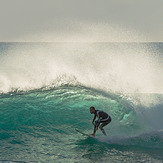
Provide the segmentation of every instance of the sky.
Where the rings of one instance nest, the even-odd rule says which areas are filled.
[[[121,42],[125,41],[138,42],[163,42],[163,0],[45,0],[0,0],[0,42],[10,42],[14,41],[19,42],[30,42],[35,41],[40,42],[63,41],[87,41],[110,42]]]

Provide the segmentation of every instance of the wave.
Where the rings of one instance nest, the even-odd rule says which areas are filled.
[[[121,156],[125,155],[125,159],[132,157],[131,160],[135,160],[139,161],[144,159],[149,160],[149,155],[152,162],[162,160],[163,138],[163,134],[162,127],[163,121],[162,117],[163,113],[163,104],[146,108],[146,107],[135,105],[129,98],[124,95],[84,86],[80,85],[65,85],[50,87],[45,87],[28,91],[17,91],[0,95],[0,133],[1,159],[2,163],[7,161],[14,162],[18,161],[27,162],[47,162],[47,160],[58,162],[70,161],[70,155],[73,160],[78,160],[84,162],[89,162],[92,155],[95,161],[100,157],[104,158],[103,163],[110,158],[115,161],[117,154]],[[92,121],[93,117],[89,112],[89,107],[93,105],[97,109],[107,112],[112,118],[112,122],[104,128],[108,136],[104,137],[99,129],[97,132],[97,141],[79,134],[75,130],[76,127],[85,133],[92,133],[93,129]],[[119,160],[123,161],[124,157]],[[163,96],[159,97],[163,99]],[[97,152],[97,157],[95,156]]]
[[[80,83],[85,86],[93,88],[116,92],[139,92],[141,93],[146,92],[150,93],[159,92],[163,92],[162,86],[156,87],[162,80],[159,74],[162,74],[162,64],[160,61],[160,56],[158,52],[150,47],[151,45],[143,44],[123,43],[94,43],[90,44],[86,43],[28,43],[7,43],[2,46],[5,50],[1,51],[0,80],[0,93],[9,92],[16,89],[25,91],[27,90],[38,89],[46,86],[53,85],[55,86],[69,83],[73,84]]]
[[[162,117],[163,113],[163,95],[150,92],[162,92],[162,80],[159,74],[162,74],[162,61],[158,62],[161,56],[154,56],[145,44],[132,44],[66,44],[35,44],[31,43],[23,44],[14,44],[5,44],[7,50],[0,55],[1,62],[0,69],[0,106],[1,112],[0,117],[1,121],[0,126],[1,130],[0,137],[3,141],[3,146],[18,144],[28,144],[30,148],[38,138],[42,139],[45,138],[45,143],[52,147],[49,143],[53,139],[57,140],[57,143],[63,143],[62,138],[71,135],[74,140],[77,135],[73,128],[78,128],[85,132],[90,133],[93,129],[91,123],[92,117],[89,113],[89,107],[93,105],[96,109],[103,110],[110,114],[112,118],[112,122],[106,127],[106,131],[109,135],[109,138],[103,138],[99,130],[100,140],[112,145],[115,144],[119,145],[140,146],[150,148],[162,148],[162,127],[163,121]],[[69,142],[69,140],[64,141]]]
[[[147,108],[139,105],[136,105],[127,98],[124,98],[121,94],[109,93],[102,90],[98,90],[82,86],[64,85],[58,87],[48,88],[47,87],[40,89],[24,92],[14,92],[6,94],[1,94],[0,103],[0,108],[4,108],[4,112],[8,112],[8,116],[10,117],[7,122],[2,115],[2,119],[4,120],[4,129],[9,122],[10,125],[10,120],[13,116],[18,114],[21,117],[22,114],[23,119],[16,119],[17,121],[12,124],[13,128],[23,125],[24,126],[34,124],[34,125],[45,123],[45,127],[49,124],[51,125],[56,122],[52,120],[52,117],[56,118],[56,113],[62,112],[62,117],[66,117],[68,113],[70,115],[67,120],[67,122],[70,122],[70,126],[74,128],[72,121],[74,117],[72,113],[76,112],[75,123],[76,127],[81,127],[82,129],[91,128],[89,121],[91,118],[89,115],[89,107],[93,105],[98,108],[110,113],[113,119],[112,126],[107,129],[110,134],[115,136],[115,135],[119,134],[123,136],[127,134],[134,135],[140,133],[148,132],[154,130],[158,130],[162,129],[162,125],[163,121],[161,117],[163,112],[162,108],[163,104],[152,106],[151,108]],[[82,121],[86,123],[85,125],[78,126]],[[24,109],[27,115],[23,113]],[[79,116],[76,111],[76,109],[79,113]],[[40,114],[44,117],[39,117]],[[28,116],[31,112],[30,117]],[[159,97],[161,99],[163,96]],[[64,113],[66,110],[66,114]],[[38,115],[35,113],[39,113]],[[14,108],[11,110],[9,109]]]

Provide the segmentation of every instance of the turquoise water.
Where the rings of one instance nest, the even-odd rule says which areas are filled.
[[[111,45],[113,51],[115,51],[117,57],[115,58],[110,54],[111,58],[113,57],[114,63],[111,62],[109,57],[104,53],[102,59],[86,62],[89,58],[85,59],[85,55],[93,51],[86,46],[89,50],[82,50],[77,44],[77,49],[73,47],[71,61],[68,57],[67,50],[63,55],[63,50],[59,45],[45,44],[41,44],[28,43],[24,44],[20,43],[1,44],[1,53],[0,86],[0,158],[0,162],[163,162],[163,129],[162,127],[163,121],[162,117],[163,113],[163,93],[140,92],[142,90],[161,91],[162,87],[150,89],[152,83],[135,84],[129,79],[127,84],[130,89],[126,93],[125,81],[120,81],[123,85],[117,84],[123,74],[116,69],[118,75],[113,77],[113,70],[110,66],[111,71],[101,64],[107,59],[110,64],[115,65],[115,61],[119,56],[116,48]],[[95,108],[106,112],[112,117],[112,121],[105,129],[107,134],[106,138],[98,129],[96,139],[89,138],[80,134],[75,131],[75,127],[86,133],[92,133],[93,129],[92,122],[93,116],[89,112],[89,106],[95,106]],[[160,58],[150,66],[157,65],[160,69],[162,62],[160,44],[153,44],[152,49],[156,49],[155,58]],[[108,45],[98,45],[99,51],[103,48],[108,52]],[[135,46],[141,49],[144,44],[139,45],[133,45],[127,50],[132,51]],[[136,70],[131,68],[129,72],[125,72],[127,77],[130,73],[130,71],[135,72]],[[159,69],[154,70],[156,75],[162,71]],[[54,55],[55,51],[60,52],[61,55]],[[79,58],[73,53],[80,53]],[[102,68],[106,73],[100,73]],[[115,87],[111,87],[114,80]],[[160,75],[156,81],[161,80]],[[145,53],[148,57],[149,62],[149,53]],[[146,81],[140,76],[141,80]],[[156,82],[154,79],[151,83]],[[61,46],[67,47],[65,44]],[[97,66],[99,61],[100,66]]]

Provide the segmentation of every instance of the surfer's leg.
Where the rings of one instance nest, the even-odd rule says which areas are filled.
[[[94,135],[96,133],[97,123],[94,125]]]
[[[94,132],[92,133],[96,133],[96,126],[94,126]]]
[[[99,128],[100,128],[104,135],[106,136],[106,133],[104,129],[102,128],[111,122],[111,119],[110,119],[106,121],[101,124]]]
[[[96,130],[96,125],[94,125],[94,130],[92,134],[89,135],[91,136],[95,136]]]
[[[103,128],[103,124],[105,123],[102,123],[99,128],[100,128],[100,129],[105,136],[106,136],[106,133],[104,129]],[[104,124],[104,126],[105,126],[105,125]]]

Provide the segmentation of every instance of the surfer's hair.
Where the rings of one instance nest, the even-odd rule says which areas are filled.
[[[89,108],[95,110],[95,107],[92,106]]]

